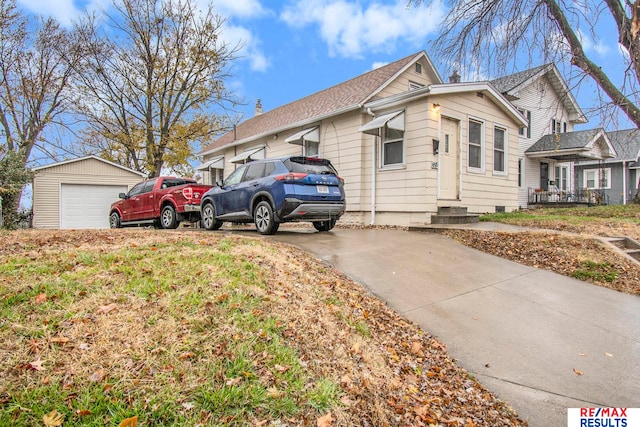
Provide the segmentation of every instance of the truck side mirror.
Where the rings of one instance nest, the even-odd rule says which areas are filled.
[[[127,194],[122,192],[120,193],[119,194],[119,198],[122,199],[127,199]]]

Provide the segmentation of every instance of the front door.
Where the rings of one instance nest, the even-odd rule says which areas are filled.
[[[540,165],[540,188],[545,191],[548,191],[549,179],[549,164],[547,163],[542,162]]]
[[[447,199],[458,200],[460,196],[460,174],[459,141],[459,121],[442,117],[441,122],[442,130],[439,145],[439,199]]]

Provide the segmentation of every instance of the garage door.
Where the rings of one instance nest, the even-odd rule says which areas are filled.
[[[117,200],[119,192],[128,192],[127,186],[90,185],[76,184],[61,184],[60,215],[60,228],[65,229],[86,229],[109,228],[108,216],[111,203]]]

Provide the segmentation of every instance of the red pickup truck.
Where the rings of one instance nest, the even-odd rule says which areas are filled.
[[[181,221],[195,222],[200,220],[200,204],[202,195],[212,186],[198,184],[195,180],[175,177],[159,177],[144,181],[135,185],[128,193],[119,193],[120,200],[111,204],[109,222],[111,228],[119,228],[125,226],[150,224],[160,228],[171,229],[176,229]]]

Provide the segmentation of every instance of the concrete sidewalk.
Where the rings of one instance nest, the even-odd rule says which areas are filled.
[[[485,386],[511,405],[533,427],[567,425],[566,408],[571,407],[640,407],[640,298],[610,290],[542,270],[518,264],[466,247],[438,234],[390,230],[368,229],[363,230],[335,229],[329,233],[317,233],[308,229],[282,229],[272,239],[292,244],[309,251],[349,275],[407,318],[419,324],[446,345],[450,354]]]

